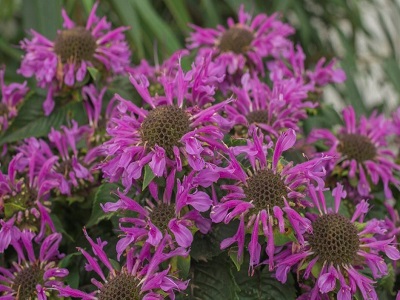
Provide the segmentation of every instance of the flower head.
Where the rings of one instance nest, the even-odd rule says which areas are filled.
[[[62,238],[60,233],[54,233],[48,236],[42,241],[38,257],[35,253],[32,241],[35,235],[31,231],[22,230],[20,240],[12,244],[18,255],[18,262],[13,262],[13,268],[9,269],[0,266],[0,294],[2,299],[40,299],[45,300],[56,296],[55,294],[54,287],[63,287],[62,278],[68,275],[68,270],[57,267],[57,261],[63,256],[57,251]]]
[[[291,42],[286,38],[290,35],[294,33],[294,29],[290,26],[279,21],[276,14],[269,16],[261,13],[253,18],[250,14],[244,11],[244,6],[239,7],[238,16],[238,23],[232,19],[228,19],[228,28],[219,25],[216,29],[208,28],[202,28],[195,25],[190,25],[194,30],[188,39],[188,49],[200,48],[200,56],[211,53],[215,60],[215,64],[225,69],[227,74],[232,74],[245,69],[255,70],[261,73],[264,73],[263,58],[270,56],[278,57],[283,49],[287,48]]]
[[[358,204],[351,218],[342,215],[339,211],[341,199],[347,197],[342,185],[338,185],[332,192],[334,199],[334,208],[329,208],[322,190],[310,187],[310,197],[318,210],[319,214],[312,217],[312,232],[304,235],[305,240],[304,247],[297,247],[293,253],[289,253],[277,264],[276,277],[280,282],[285,282],[287,274],[292,267],[296,268],[298,272],[304,271],[304,278],[314,277],[316,281],[315,287],[311,290],[314,297],[336,291],[338,299],[351,299],[358,289],[365,299],[378,299],[373,285],[374,281],[359,272],[368,266],[375,280],[387,274],[387,266],[384,260],[378,253],[383,251],[392,260],[400,259],[400,253],[393,244],[394,237],[384,240],[377,240],[376,236],[384,230],[383,223],[376,220],[364,222],[365,215],[368,211],[368,203],[363,201]],[[336,288],[338,282],[340,287]]]
[[[187,256],[187,252],[183,248],[178,248],[165,254],[164,250],[165,240],[162,241],[148,261],[142,253],[135,253],[134,247],[127,252],[126,261],[122,266],[120,270],[115,269],[111,263],[110,259],[103,249],[107,242],[103,242],[99,237],[95,242],[84,232],[91,246],[96,258],[89,254],[85,249],[77,248],[85,257],[88,262],[85,269],[88,271],[93,271],[100,277],[100,281],[92,277],[92,282],[95,286],[96,290],[92,293],[88,293],[69,287],[56,287],[62,297],[74,297],[86,300],[104,300],[127,299],[137,299],[150,300],[165,299],[167,294],[171,299],[175,299],[174,290],[182,290],[186,289],[188,282],[184,282],[174,277],[170,272],[171,268],[162,269],[160,264],[175,256]],[[99,259],[104,265],[108,271],[108,276],[104,273],[98,262]]]
[[[113,183],[121,178],[123,184],[128,190],[135,181],[141,178],[143,169],[147,164],[158,178],[174,170],[181,171],[183,167],[188,165],[189,170],[200,170],[204,168],[217,149],[227,149],[222,142],[223,134],[222,128],[226,128],[226,120],[217,113],[230,101],[230,99],[217,104],[204,107],[193,105],[186,101],[187,95],[193,92],[191,75],[189,79],[180,67],[175,77],[163,76],[160,81],[164,88],[165,95],[151,96],[149,92],[149,81],[143,76],[138,80],[131,76],[130,80],[145,103],[145,106],[137,105],[117,95],[115,97],[120,101],[113,118],[109,121],[108,132],[112,138],[104,144],[104,148],[108,155],[107,160],[102,165],[102,171]],[[198,84],[203,84],[199,80]]]
[[[276,140],[280,133],[288,129],[299,131],[298,122],[307,117],[306,109],[316,106],[310,102],[304,100],[307,98],[308,88],[294,79],[275,82],[272,88],[260,81],[257,77],[251,78],[247,72],[242,78],[242,87],[232,87],[232,91],[236,94],[236,101],[226,106],[225,110],[228,117],[236,127],[236,133],[240,135],[244,125],[247,129],[250,125],[254,125],[266,133],[266,139],[272,137]]]
[[[50,114],[54,107],[53,94],[65,85],[69,87],[74,86],[75,82],[82,82],[87,74],[88,67],[94,67],[108,72],[112,74],[123,73],[125,66],[129,65],[130,53],[129,48],[123,33],[128,27],[121,27],[111,30],[111,24],[104,17],[100,19],[95,14],[98,5],[98,1],[94,5],[88,19],[85,27],[78,26],[69,18],[63,9],[62,14],[64,20],[63,29],[58,31],[57,36],[53,42],[42,35],[31,29],[32,40],[26,39],[21,42],[21,48],[27,52],[23,58],[19,73],[26,77],[30,77],[35,76],[39,86],[48,89],[48,94],[43,106],[46,115]]]
[[[175,171],[171,172],[166,181],[166,186],[161,200],[159,198],[157,185],[153,183],[149,187],[153,199],[146,199],[146,205],[144,206],[120,192],[118,193],[120,200],[115,203],[106,203],[103,207],[104,212],[117,211],[123,214],[126,212],[133,212],[138,215],[134,217],[120,217],[120,228],[123,234],[117,246],[117,251],[119,255],[131,244],[146,242],[153,246],[157,246],[165,236],[171,236],[171,242],[176,242],[180,247],[188,248],[192,244],[193,238],[192,232],[195,228],[205,234],[209,231],[212,221],[204,217],[200,214],[208,211],[212,203],[210,196],[204,192],[197,189],[202,186],[205,187],[216,181],[219,176],[212,171],[206,169],[199,172],[197,177],[193,171],[181,181],[177,180],[176,188],[177,192],[175,197],[172,196],[175,185]]]
[[[92,130],[87,126],[80,126],[73,120],[71,129],[62,125],[60,132],[52,129],[48,136],[50,144],[41,139],[29,138],[17,149],[20,153],[19,165],[33,164],[36,168],[32,171],[36,176],[44,165],[51,166],[45,178],[57,184],[57,192],[66,195],[70,195],[72,188],[76,190],[94,181],[92,170],[95,162],[98,158],[100,153],[100,148],[96,147],[90,149],[89,141]],[[85,154],[80,153],[77,144],[83,140],[87,143],[89,151]]]
[[[267,246],[266,251],[269,257],[269,266],[272,270],[275,264],[273,259],[275,248],[274,235],[279,234],[289,236],[291,232],[302,245],[304,241],[303,234],[310,229],[310,221],[299,214],[296,210],[303,208],[305,193],[307,185],[315,182],[320,186],[324,184],[321,178],[324,174],[323,170],[319,168],[319,161],[310,161],[294,166],[290,163],[286,165],[280,163],[281,154],[295,144],[296,136],[293,130],[289,129],[278,138],[273,152],[271,161],[267,161],[267,153],[263,146],[263,134],[257,135],[255,130],[253,134],[253,141],[248,140],[248,145],[235,147],[232,150],[234,154],[244,153],[248,159],[242,162],[245,166],[250,161],[249,175],[244,171],[236,159],[231,155],[231,161],[232,175],[238,179],[235,185],[225,185],[221,188],[229,192],[211,210],[211,220],[216,223],[222,222],[227,223],[236,218],[240,220],[239,228],[235,236],[222,241],[221,247],[225,248],[234,243],[238,243],[238,257],[240,261],[243,252],[246,232],[251,232],[251,238],[248,247],[250,254],[250,270],[260,263],[261,247],[259,240],[259,234],[266,238]]]
[[[373,186],[378,184],[380,180],[383,184],[385,195],[388,199],[392,198],[392,193],[389,186],[391,183],[399,187],[400,181],[394,175],[394,170],[400,170],[400,166],[394,162],[394,154],[387,146],[386,138],[389,131],[389,123],[382,115],[372,114],[369,118],[361,117],[358,123],[353,107],[347,107],[343,112],[343,118],[346,126],[340,128],[336,135],[326,129],[316,129],[311,132],[309,138],[309,143],[322,139],[329,148],[325,153],[333,157],[327,167],[328,176],[334,173],[336,173],[343,177],[348,177],[350,183],[357,188],[359,195],[364,196],[369,196]]]
[[[41,166],[37,174],[34,174],[35,166],[33,160],[25,170],[23,171],[30,175],[26,177],[20,175],[20,170],[18,164],[22,157],[22,154],[17,154],[11,161],[8,167],[8,174],[4,174],[0,172],[0,214],[1,218],[0,223],[0,253],[4,252],[10,244],[20,239],[20,230],[28,229],[39,234],[35,237],[36,241],[40,241],[45,235],[48,228],[55,233],[55,227],[50,217],[49,212],[50,201],[48,201],[49,191],[53,188],[58,186],[57,182],[47,178],[51,164],[47,163]]]

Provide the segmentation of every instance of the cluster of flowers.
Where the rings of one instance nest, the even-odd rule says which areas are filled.
[[[350,299],[358,293],[365,299],[378,299],[375,289],[377,279],[388,274],[388,266],[400,258],[397,241],[400,236],[400,219],[394,207],[393,191],[400,187],[399,165],[389,143],[400,138],[400,109],[390,119],[376,113],[358,120],[352,106],[343,110],[344,125],[335,130],[315,129],[306,135],[301,123],[320,109],[319,95],[326,84],[343,82],[346,74],[331,61],[319,60],[313,69],[306,69],[303,49],[289,39],[295,29],[279,20],[279,15],[250,15],[240,7],[237,21],[229,19],[227,28],[206,29],[193,25],[186,49],[177,52],[160,65],[152,66],[145,60],[135,67],[131,65],[129,47],[124,36],[125,26],[113,29],[107,20],[96,16],[96,2],[85,26],[77,26],[63,10],[64,27],[53,41],[32,30],[31,37],[21,42],[21,48],[25,51],[19,72],[23,77],[35,77],[39,87],[47,90],[43,105],[44,116],[51,115],[61,100],[79,98],[85,108],[88,124],[79,124],[72,119],[69,125],[51,131],[43,138],[31,137],[19,143],[3,146],[3,153],[14,153],[10,159],[5,154],[0,177],[0,252],[6,263],[0,267],[0,299],[47,299],[55,296],[85,299],[173,299],[190,284],[170,262],[177,257],[190,257],[194,233],[209,234],[217,223],[236,224],[235,234],[223,240],[219,246],[234,252],[236,261],[242,265],[245,254],[250,257],[248,268],[250,277],[257,268],[268,267],[278,281],[285,283],[290,272],[297,273],[300,299]],[[101,204],[103,212],[118,218],[115,258],[122,264],[118,269],[105,250],[106,242],[99,238],[94,241],[84,228],[84,234],[94,254],[77,247],[88,262],[84,269],[97,273],[91,289],[73,288],[64,282],[69,270],[59,266],[62,235],[57,231],[52,214],[54,199],[76,197],[85,191],[97,188],[102,181],[121,185],[113,192],[119,200]],[[18,110],[28,93],[27,83],[5,85],[1,69],[0,127],[4,133],[18,114]],[[127,100],[117,92],[105,108],[105,94],[117,75],[128,78],[137,93]],[[381,200],[390,214],[384,219],[370,218],[370,204],[382,189]],[[288,161],[284,153],[297,150],[305,155],[298,161]],[[181,59],[195,55],[189,70],[182,70]],[[94,81],[90,74],[95,69],[103,79]]]

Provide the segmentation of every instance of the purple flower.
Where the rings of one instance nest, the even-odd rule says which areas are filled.
[[[34,164],[35,168],[31,171],[37,176],[43,166],[47,164],[50,168],[46,174],[46,178],[56,183],[57,188],[57,192],[66,195],[71,195],[72,188],[76,190],[94,181],[92,170],[101,153],[100,147],[90,148],[90,137],[93,133],[92,129],[87,126],[80,126],[73,120],[71,129],[62,125],[60,132],[52,129],[48,136],[50,143],[46,143],[43,139],[29,138],[17,149],[20,153],[19,161],[19,165],[23,167]],[[88,151],[84,156],[78,149],[77,144],[82,141],[86,141]]]
[[[224,132],[220,129],[225,127],[226,120],[217,113],[232,99],[226,100],[218,104],[201,107],[196,105],[190,106],[186,100],[195,88],[189,88],[194,84],[191,76],[185,75],[180,67],[174,79],[164,75],[160,80],[164,89],[165,95],[150,96],[149,81],[143,76],[138,80],[131,76],[130,80],[145,103],[143,106],[135,104],[116,94],[119,104],[108,125],[108,133],[112,138],[104,144],[104,148],[108,155],[107,159],[102,165],[102,171],[111,182],[115,182],[122,178],[123,184],[128,191],[132,184],[142,177],[143,168],[148,165],[157,177],[161,177],[173,170],[181,171],[183,166],[196,171],[203,169],[208,161],[212,159],[216,150],[225,150],[226,146],[222,142]],[[197,81],[200,86],[203,82]]]
[[[11,120],[17,116],[18,112],[17,107],[23,100],[28,91],[27,83],[25,82],[22,84],[16,83],[12,83],[8,85],[5,84],[4,79],[5,70],[2,68],[0,68],[0,88],[1,92],[0,113],[0,131],[5,131],[8,127]]]
[[[202,28],[195,25],[190,25],[194,30],[188,39],[188,43],[187,47],[190,49],[200,48],[199,55],[202,56],[211,54],[214,58],[215,64],[222,67],[227,74],[234,74],[241,71],[245,68],[257,71],[264,74],[263,59],[269,56],[277,57],[292,43],[286,38],[290,35],[294,33],[294,29],[290,26],[279,21],[276,14],[269,16],[261,13],[253,18],[250,14],[244,11],[244,5],[239,7],[238,16],[238,23],[229,17],[228,22],[228,28],[219,25],[216,29],[210,28]]]
[[[337,293],[338,299],[350,299],[359,290],[365,299],[378,299],[373,285],[374,281],[359,272],[368,266],[375,280],[387,274],[387,266],[384,260],[378,253],[383,252],[392,260],[400,259],[400,254],[393,242],[394,237],[386,240],[376,240],[376,233],[383,230],[382,223],[375,220],[364,222],[364,217],[368,210],[368,203],[362,201],[357,205],[353,215],[350,219],[339,213],[341,199],[346,197],[346,193],[339,183],[332,193],[334,200],[334,208],[328,208],[322,189],[317,189],[312,186],[309,187],[310,196],[318,211],[319,216],[312,216],[312,232],[304,235],[305,242],[303,247],[294,247],[295,252],[289,252],[278,262],[276,270],[276,278],[282,282],[286,282],[287,274],[293,266],[298,272],[302,272],[304,279],[315,278],[315,286],[310,292],[315,299],[318,295]]]
[[[256,77],[252,78],[248,72],[242,78],[242,87],[232,87],[232,90],[236,95],[237,100],[225,107],[226,114],[235,126],[236,134],[240,135],[243,130],[242,126],[248,127],[253,124],[267,134],[265,136],[269,139],[271,135],[274,139],[278,138],[279,134],[283,131],[289,128],[299,132],[298,122],[307,117],[306,109],[316,106],[312,103],[306,100],[309,88],[294,79],[282,80],[278,82],[274,82],[272,89],[262,82]]]
[[[321,58],[313,70],[305,70],[305,55],[300,45],[296,45],[290,44],[286,51],[282,53],[281,57],[267,63],[267,66],[270,71],[270,77],[273,82],[278,82],[284,79],[295,79],[314,91],[317,92],[319,88],[331,83],[340,83],[346,80],[346,74],[341,68],[334,68],[336,61],[335,59],[331,60],[325,67],[324,64],[326,60],[325,58]]]
[[[2,218],[0,221],[0,254],[11,244],[19,240],[21,228],[26,228],[39,233],[36,237],[37,242],[42,240],[48,228],[55,233],[55,227],[50,217],[49,213],[50,202],[48,201],[49,191],[53,188],[57,186],[57,183],[46,178],[48,172],[51,164],[46,164],[42,165],[37,175],[34,175],[34,160],[30,163],[26,171],[29,177],[20,177],[17,166],[23,154],[17,154],[11,161],[8,167],[8,174],[4,174],[0,172],[0,215]]]
[[[343,178],[347,177],[350,184],[357,188],[358,194],[365,197],[370,195],[371,188],[382,181],[386,198],[392,198],[392,194],[389,185],[393,184],[399,187],[400,181],[394,175],[394,170],[400,170],[400,166],[394,162],[394,154],[387,146],[386,138],[390,131],[389,127],[390,123],[381,115],[374,113],[368,118],[362,116],[358,123],[353,107],[347,107],[343,112],[343,118],[346,126],[340,128],[336,135],[326,129],[316,129],[311,132],[308,141],[313,142],[322,139],[329,148],[325,153],[333,158],[327,166],[328,176],[332,176],[333,171]]]
[[[23,59],[20,68],[18,72],[26,77],[30,77],[35,76],[40,87],[48,89],[47,98],[43,105],[44,111],[46,115],[50,114],[54,107],[53,94],[65,86],[72,87],[77,82],[82,82],[87,74],[88,67],[93,67],[116,74],[120,73],[124,73],[124,68],[129,64],[130,56],[130,51],[123,32],[129,28],[121,27],[111,30],[111,24],[104,17],[100,19],[95,14],[98,4],[96,1],[91,11],[85,27],[77,26],[67,15],[63,8],[62,15],[64,20],[63,29],[58,31],[56,39],[52,41],[31,29],[32,40],[26,39],[21,42],[21,48],[27,52]]]
[[[169,299],[175,299],[174,290],[185,290],[187,286],[188,282],[181,281],[171,275],[171,267],[169,266],[165,269],[161,268],[160,264],[175,256],[186,256],[189,254],[183,248],[177,248],[169,253],[164,253],[165,239],[163,239],[150,258],[146,255],[135,253],[134,247],[127,252],[126,261],[122,266],[120,270],[115,269],[107,255],[103,249],[107,242],[102,242],[100,238],[94,241],[90,238],[84,229],[85,235],[91,246],[96,258],[90,255],[85,249],[77,248],[85,257],[88,262],[84,268],[88,271],[94,271],[102,279],[100,281],[92,277],[92,282],[96,290],[91,293],[87,293],[74,288],[58,286],[54,288],[59,291],[59,296],[64,297],[73,297],[86,300],[107,299],[137,299],[150,300],[165,299],[168,294]],[[108,275],[106,275],[98,262],[99,259],[108,271]]]
[[[10,270],[0,266],[0,283],[1,299],[37,299],[41,300],[52,299],[55,295],[54,287],[63,287],[62,278],[68,275],[68,270],[58,267],[56,262],[63,256],[57,251],[62,238],[60,233],[54,233],[46,237],[41,244],[39,255],[35,255],[34,249],[32,241],[35,235],[31,231],[23,230],[19,241],[15,241],[12,245],[18,254],[18,262],[13,262],[13,266]]]
[[[166,186],[161,200],[158,195],[159,191],[155,183],[150,184],[149,189],[153,199],[146,199],[146,206],[144,207],[134,200],[128,197],[122,193],[118,191],[119,200],[115,203],[106,203],[103,207],[104,212],[118,211],[122,214],[128,212],[133,212],[137,213],[137,217],[120,217],[120,226],[123,236],[118,243],[117,250],[119,256],[130,244],[146,242],[156,247],[166,235],[173,237],[171,241],[177,243],[180,247],[188,248],[192,244],[193,238],[192,232],[196,229],[205,234],[209,231],[211,225],[211,221],[200,214],[208,211],[212,204],[210,196],[205,192],[198,189],[201,186],[206,187],[218,180],[219,175],[211,170],[205,169],[197,176],[192,172],[183,178],[182,183],[178,178],[176,188],[176,197],[171,197],[175,186],[175,171],[171,172],[167,178]],[[131,226],[125,226],[122,224],[128,224]]]
[[[290,234],[302,244],[304,243],[303,234],[310,230],[310,221],[299,214],[296,210],[302,208],[307,203],[303,201],[308,184],[315,183],[322,187],[324,183],[321,178],[325,172],[318,166],[324,158],[295,165],[291,163],[284,165],[280,162],[282,152],[286,151],[294,145],[296,138],[294,130],[290,129],[284,133],[278,138],[271,159],[267,161],[267,152],[271,145],[263,146],[263,135],[259,134],[253,129],[252,138],[246,146],[232,147],[230,159],[232,177],[238,178],[236,184],[220,186],[228,192],[211,210],[211,220],[216,223],[222,222],[228,223],[235,219],[240,219],[239,227],[235,236],[222,241],[221,248],[225,248],[234,243],[238,243],[238,260],[241,261],[243,252],[246,232],[251,232],[251,237],[248,247],[250,254],[250,271],[260,263],[261,245],[258,240],[260,235],[267,243],[266,252],[269,257],[268,263],[271,270],[274,266],[273,257],[276,249],[274,239],[278,235],[284,235],[288,238]],[[240,161],[244,165],[251,164],[246,173],[233,155],[245,154],[246,160]]]

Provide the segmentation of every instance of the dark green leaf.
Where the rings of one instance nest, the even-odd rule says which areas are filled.
[[[238,273],[235,268],[232,268],[232,272],[236,282],[240,290],[237,294],[240,300],[252,300],[256,299],[271,300],[291,300],[296,298],[296,290],[294,285],[294,281],[291,275],[288,276],[288,281],[284,284],[277,281],[272,273],[268,271],[268,267],[265,266],[262,270],[256,269],[253,276],[249,276],[247,267],[249,264],[249,256],[247,255],[244,261],[243,267]]]
[[[225,255],[221,255],[208,262],[194,262],[192,268],[192,278],[188,288],[186,291],[189,295],[188,299],[199,300],[211,300],[222,299],[239,300],[236,294],[238,290],[231,272],[231,265]]]
[[[0,146],[6,143],[10,143],[22,140],[29,137],[42,137],[47,136],[52,128],[59,129],[61,125],[66,125],[72,120],[76,120],[80,124],[87,123],[87,117],[85,111],[81,102],[76,102],[74,103],[70,103],[53,111],[50,116],[43,116],[35,119],[30,122],[26,122],[26,119],[20,123],[26,123],[25,125],[16,129],[17,124],[12,128],[14,131],[6,133],[0,140]]]
[[[149,166],[150,165],[145,165],[144,170],[144,179],[143,181],[142,190],[145,190],[146,188],[155,177],[155,175]]]
[[[115,192],[119,189],[119,185],[114,183],[103,183],[98,189],[95,195],[92,208],[92,212],[89,220],[86,226],[88,227],[96,225],[101,221],[110,218],[112,214],[106,214],[101,208],[100,204],[104,204],[108,202],[114,202],[118,201],[118,197]]]

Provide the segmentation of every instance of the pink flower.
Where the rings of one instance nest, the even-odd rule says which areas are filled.
[[[387,265],[378,252],[385,252],[389,259],[394,260],[400,259],[400,254],[393,244],[394,237],[384,240],[377,240],[377,235],[383,228],[376,228],[383,225],[374,221],[362,222],[366,212],[365,207],[369,205],[365,201],[358,204],[352,217],[348,218],[339,213],[341,201],[347,195],[339,183],[332,193],[334,200],[334,209],[327,207],[323,190],[310,186],[309,190],[311,199],[319,213],[316,217],[312,216],[312,232],[304,235],[304,247],[293,247],[294,252],[287,252],[279,258],[277,265],[278,280],[285,283],[287,273],[293,268],[299,273],[304,272],[303,276],[306,280],[311,276],[315,278],[316,282],[310,293],[316,297],[333,293],[338,290],[337,299],[350,299],[359,290],[365,299],[378,299],[374,287],[374,281],[360,273],[368,266],[375,280],[387,274]]]
[[[43,106],[45,115],[49,115],[54,107],[54,93],[59,91],[64,85],[69,86],[74,86],[75,82],[82,82],[87,74],[88,67],[94,67],[100,70],[104,69],[115,74],[125,73],[124,68],[129,64],[130,56],[130,51],[124,36],[123,32],[129,28],[121,27],[111,30],[111,24],[106,19],[97,17],[95,13],[99,3],[96,2],[91,11],[85,27],[78,26],[69,18],[63,9],[62,14],[64,20],[63,29],[58,31],[56,39],[51,41],[36,31],[31,30],[32,40],[26,39],[21,42],[21,48],[27,52],[23,58],[20,69],[17,71],[25,77],[30,77],[35,76],[39,86],[48,90],[47,98]]]

